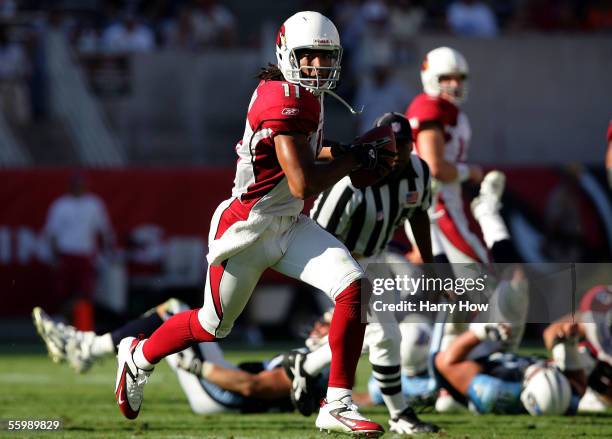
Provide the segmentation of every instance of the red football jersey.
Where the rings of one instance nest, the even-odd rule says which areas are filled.
[[[608,127],[607,134],[607,141],[610,142],[612,141],[612,120],[611,120]]]
[[[465,161],[467,157],[467,151],[471,137],[471,129],[466,115],[455,105],[449,101],[438,97],[432,97],[422,92],[413,100],[407,109],[405,115],[411,124],[417,155],[419,152],[419,147],[417,137],[422,125],[427,122],[436,122],[442,127],[446,141],[444,154],[444,158],[453,163]]]
[[[237,170],[232,195],[244,201],[257,200],[270,193],[283,179],[285,175],[277,159],[274,142],[274,136],[284,133],[303,133],[309,136],[310,146],[316,154],[321,149],[323,116],[322,107],[322,98],[316,96],[303,87],[283,81],[268,80],[260,82],[251,99],[243,139],[235,146],[238,157]],[[277,200],[281,204],[292,204],[285,193]]]

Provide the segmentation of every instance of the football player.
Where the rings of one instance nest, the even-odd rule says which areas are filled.
[[[434,256],[439,258],[443,255],[452,262],[489,262],[489,257],[486,249],[477,236],[470,231],[463,207],[461,184],[468,180],[478,184],[483,180],[483,172],[480,166],[466,163],[471,134],[471,129],[467,116],[459,107],[467,97],[468,64],[462,54],[455,50],[447,47],[441,47],[428,52],[421,66],[421,77],[424,91],[413,100],[406,111],[406,116],[412,126],[416,149],[419,156],[427,162],[437,183],[436,187],[437,193],[432,213],[436,220],[432,225],[432,240]]]
[[[437,353],[434,359],[434,370],[438,378],[455,399],[479,413],[516,414],[528,412],[533,415],[552,415],[575,414],[581,397],[584,393],[586,385],[586,377],[582,365],[574,361],[578,354],[576,342],[576,325],[569,325],[556,333],[557,337],[556,342],[563,345],[563,351],[553,348],[552,353],[552,364],[533,358],[516,355],[495,347],[490,348],[490,344],[498,344],[492,340],[504,342],[509,335],[507,325],[502,324],[471,324],[470,329],[457,337],[445,351]]]
[[[219,345],[215,342],[202,343],[166,357],[167,362],[175,373],[194,413],[199,414],[211,414],[230,411],[250,412],[287,411],[293,410],[290,395],[291,382],[281,366],[282,355],[268,361],[245,363],[234,365],[225,360]],[[73,327],[54,321],[40,308],[35,308],[32,315],[37,330],[44,342],[53,361],[59,363],[65,361],[79,373],[86,373],[97,362],[103,358],[117,353],[117,346],[124,337],[139,334],[149,335],[165,321],[175,314],[189,310],[188,306],[176,299],[170,299],[131,321],[111,332],[99,335],[93,332],[80,331]],[[325,382],[321,378],[312,385],[319,396],[324,397]]]
[[[570,359],[584,367],[588,377],[588,386],[578,408],[579,411],[604,411],[612,405],[612,354],[612,286],[606,285],[597,285],[588,290],[582,298],[580,304],[580,309],[574,318],[567,316],[560,319],[549,326],[544,334],[547,347],[552,350],[559,350],[558,355],[566,355],[566,347],[559,340],[559,335],[566,331],[569,325],[575,324],[578,337],[582,340],[579,347],[580,358]]]
[[[339,241],[301,213],[305,199],[326,189],[355,169],[379,170],[383,175],[390,170],[395,155],[385,153],[372,143],[351,145],[346,154],[333,158],[330,148],[323,148],[323,97],[331,93],[339,78],[342,49],[337,29],[330,20],[317,12],[305,11],[291,16],[281,25],[276,42],[277,65],[265,69],[260,75],[261,80],[251,98],[243,138],[236,146],[238,156],[237,169],[231,198],[221,203],[213,215],[209,236],[208,267],[202,308],[180,313],[167,320],[146,341],[128,337],[120,343],[115,396],[122,412],[129,420],[137,417],[142,403],[144,387],[156,364],[165,357],[197,343],[217,341],[227,335],[246,304],[263,271],[270,268],[322,290],[335,302],[335,310],[328,341],[333,354],[326,397],[314,424],[320,429],[344,433],[377,436],[384,432],[383,427],[363,417],[351,400],[355,372],[366,326],[359,318],[364,271]],[[317,157],[330,160],[323,163]]]
[[[471,127],[467,116],[460,106],[467,99],[469,68],[464,56],[456,50],[448,47],[439,47],[426,54],[421,66],[421,79],[424,91],[411,102],[406,111],[406,115],[412,127],[417,154],[429,164],[434,181],[434,197],[430,211],[433,256],[437,263],[491,263],[489,249],[496,263],[517,263],[519,259],[510,239],[508,230],[499,213],[501,205],[500,201],[505,185],[505,175],[498,171],[491,171],[483,178],[483,172],[480,166],[466,162],[471,136]],[[480,194],[472,203],[472,211],[482,230],[485,246],[477,235],[470,230],[464,207],[461,184],[467,180],[480,185]],[[445,349],[455,337],[466,329],[467,314],[454,313],[444,325],[440,348]],[[457,277],[466,277],[461,265],[453,265],[452,270]],[[442,393],[440,409],[453,403],[442,401],[446,396]]]

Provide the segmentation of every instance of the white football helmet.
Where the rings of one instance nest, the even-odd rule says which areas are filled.
[[[425,94],[436,97],[445,92],[452,100],[457,105],[463,102],[467,97],[468,90],[467,79],[469,71],[467,61],[461,53],[449,47],[439,47],[429,52],[425,57],[421,66],[421,78]],[[440,78],[446,75],[463,75],[465,79],[460,87],[442,87],[440,84]]]
[[[276,44],[276,54],[279,68],[287,82],[298,84],[314,92],[333,89],[336,85],[340,76],[340,65],[342,53],[339,34],[333,22],[318,12],[308,11],[303,11],[295,14],[285,21],[278,32]],[[295,53],[301,49],[322,50],[333,51],[333,59],[331,67],[317,67],[317,71],[329,70],[327,77],[321,77],[317,74],[316,79],[311,77],[302,77],[298,58]]]
[[[526,369],[523,384],[523,389],[520,396],[521,401],[527,411],[533,416],[548,415],[561,415],[566,412],[570,404],[572,391],[571,386],[567,378],[555,367],[542,364],[533,364]]]

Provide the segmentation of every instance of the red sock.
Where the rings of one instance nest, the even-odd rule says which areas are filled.
[[[366,323],[361,323],[361,287],[362,279],[354,282],[338,295],[328,337],[329,343],[332,353],[332,359],[328,387],[352,389],[354,382],[356,369],[362,348]]]
[[[174,353],[179,352],[196,343],[215,341],[215,337],[203,329],[198,319],[198,313],[199,309],[195,309],[178,313],[164,322],[150,337],[143,345],[143,352],[144,356],[151,364],[155,364],[165,357]]]

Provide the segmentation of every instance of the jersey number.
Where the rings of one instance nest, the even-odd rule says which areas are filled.
[[[289,97],[291,96],[290,89],[290,84],[287,83],[282,83],[283,88],[285,97]],[[291,84],[293,86],[295,93],[294,92],[296,98],[300,98],[300,90],[299,86],[295,84]]]

